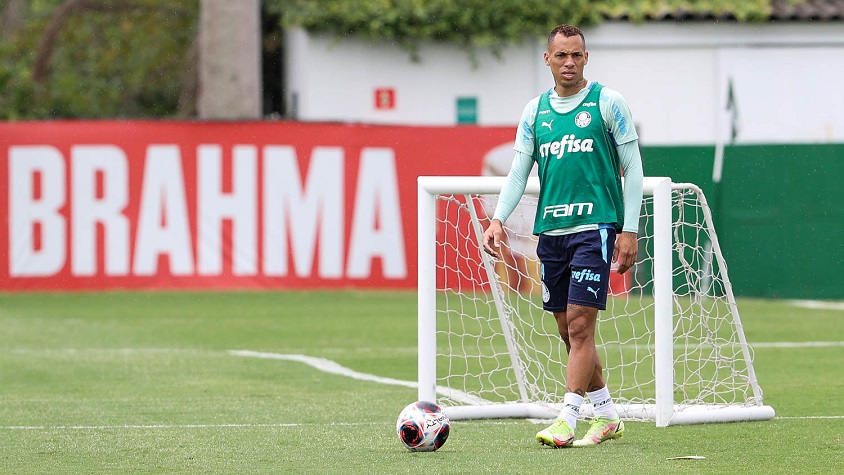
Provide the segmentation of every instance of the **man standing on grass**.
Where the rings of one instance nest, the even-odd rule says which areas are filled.
[[[590,446],[623,436],[624,428],[602,376],[602,364],[594,344],[598,311],[606,308],[611,263],[616,261],[618,273],[624,274],[634,264],[637,254],[638,219],[642,201],[643,175],[637,135],[627,103],[619,93],[584,78],[584,68],[588,61],[584,35],[578,27],[560,24],[550,32],[544,59],[554,78],[554,88],[529,102],[523,111],[514,146],[516,153],[491,222],[483,236],[484,251],[499,259],[502,226],[520,200],[535,161],[538,167],[540,193],[533,233],[539,236],[537,251],[541,266],[543,308],[553,313],[569,356],[566,371],[566,391],[561,412],[553,424],[535,435],[539,442],[553,447]],[[580,407],[586,396],[592,402],[595,416],[585,436],[575,441],[575,430]],[[625,187],[621,186],[621,168],[625,177]]]

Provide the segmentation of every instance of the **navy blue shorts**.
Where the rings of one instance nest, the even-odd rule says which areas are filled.
[[[537,250],[541,265],[543,309],[553,312],[565,312],[569,303],[592,307],[603,311],[606,307],[611,262],[614,249],[616,233],[614,229],[608,228],[558,236],[540,235]]]

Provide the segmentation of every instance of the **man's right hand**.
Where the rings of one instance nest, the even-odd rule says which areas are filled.
[[[493,219],[483,234],[482,241],[484,251],[491,256],[497,259],[501,257],[499,252],[501,237],[503,231],[502,224],[499,220]]]

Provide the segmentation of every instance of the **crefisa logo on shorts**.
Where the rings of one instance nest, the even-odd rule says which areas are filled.
[[[579,271],[572,271],[571,278],[577,282],[590,281],[601,282],[601,275],[593,272],[589,269],[584,269]]]

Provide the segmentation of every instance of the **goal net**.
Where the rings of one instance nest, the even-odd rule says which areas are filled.
[[[531,233],[539,183],[531,177],[524,198],[505,225],[504,258],[496,262],[482,251],[480,241],[504,179],[500,177],[419,177],[418,182],[418,259],[419,399],[438,402],[451,419],[512,417],[550,419],[558,415],[565,390],[566,351],[552,314],[543,310],[537,259],[534,252],[536,238]],[[705,196],[697,186],[651,177],[645,179],[645,196],[640,217],[639,252],[636,265],[623,276],[613,271],[606,311],[599,312],[596,342],[604,367],[604,378],[623,418],[630,420],[652,420],[659,426],[683,424],[771,419],[775,411],[764,405],[753,367],[753,354],[745,336]],[[588,398],[581,410],[582,418],[592,415]]]

